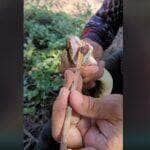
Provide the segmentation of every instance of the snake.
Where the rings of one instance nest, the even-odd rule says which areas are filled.
[[[66,51],[67,49],[68,58],[71,63],[76,66],[77,62],[77,57],[78,47],[82,45],[83,45],[83,47],[88,44],[89,49],[88,50],[88,51],[84,56],[82,64],[86,65],[90,64],[93,65],[97,65],[97,61],[95,59],[93,55],[93,47],[91,45],[84,41],[79,38],[80,37],[74,36],[70,36],[67,42],[67,46]],[[113,79],[111,75],[107,69],[105,68],[104,67],[104,72],[102,76],[99,80],[102,86],[101,85],[100,93],[99,97],[100,97],[111,94],[113,86]]]

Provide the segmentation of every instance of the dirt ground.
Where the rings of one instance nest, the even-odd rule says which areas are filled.
[[[34,3],[39,3],[37,4],[41,7],[43,6],[51,3],[53,5],[52,9],[57,12],[62,11],[69,14],[73,15],[80,14],[80,13],[76,6],[80,6],[79,7],[83,6],[82,9],[84,11],[88,5],[88,7],[90,6],[93,13],[95,13],[95,12],[102,4],[103,0],[25,0],[24,3],[24,4],[31,3],[31,2]]]
[[[100,6],[101,6],[102,2],[102,0],[59,0],[55,6],[52,8],[56,11],[63,11],[69,14],[76,15],[76,14],[80,14],[79,10],[76,7],[76,6],[81,7],[82,7],[83,12],[87,7],[91,6],[90,7],[93,13],[93,15]]]

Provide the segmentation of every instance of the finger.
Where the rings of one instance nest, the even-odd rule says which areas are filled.
[[[80,92],[82,91],[82,88],[83,82],[82,78],[80,74],[79,75],[75,74],[74,83],[74,85],[77,79],[77,85],[76,90]]]
[[[82,76],[88,76],[89,73],[90,75],[91,71],[96,71],[95,70],[97,71],[98,67],[100,71],[101,69],[103,71],[104,66],[105,68],[105,62],[103,61],[98,61],[98,64],[96,65],[86,65],[86,64],[82,66],[81,67],[80,71],[81,71]],[[75,73],[76,68],[75,67],[73,68],[67,68],[70,70]],[[89,70],[90,68],[92,70],[90,71]],[[88,73],[88,74],[87,74],[87,73]]]
[[[78,124],[78,128],[80,131],[83,138],[84,136],[88,130],[91,126],[91,123],[89,119],[87,118],[83,118],[85,119],[81,119]]]
[[[69,99],[70,104],[76,112],[77,112],[81,115],[87,117],[99,119],[108,119],[113,120],[122,119],[122,114],[123,108],[122,103],[123,99],[121,95],[117,94],[114,94],[107,96],[104,97],[99,100],[95,98],[95,99],[91,97],[83,95],[77,91],[73,90],[75,91],[71,91]]]
[[[103,53],[103,49],[98,43],[91,40],[87,38],[84,38],[83,41],[87,42],[89,44],[93,47],[93,54],[95,59],[98,60],[100,59]]]
[[[80,71],[82,76],[84,77],[88,77],[92,75],[92,77],[94,73],[98,72],[98,66],[96,65],[84,65],[83,67],[82,65]]]
[[[83,79],[84,83],[88,83],[87,86],[88,84],[91,88],[91,85],[93,88],[94,84],[90,85],[89,84],[90,80],[91,81],[94,81],[100,78],[103,74],[104,70],[104,65],[105,65],[104,61],[99,61],[97,65],[85,65],[81,67],[80,71],[81,75],[84,79],[84,81]],[[74,68],[69,68],[69,70],[72,70],[70,71],[75,72],[76,69]],[[94,82],[90,82],[92,83]]]
[[[99,120],[97,123],[97,125],[100,131],[101,132],[104,134],[108,141],[108,144],[107,144],[110,150],[119,149],[119,150],[122,149],[123,137],[123,126],[121,122],[120,123],[118,122],[115,124],[113,124],[105,120]]]
[[[52,116],[52,134],[54,138],[54,139],[58,141],[60,138],[60,136],[63,124],[65,117],[66,110],[67,106],[68,98],[70,92],[67,88],[63,87],[60,91],[59,95],[54,103],[53,107]]]
[[[75,73],[74,73],[70,70],[66,70],[64,74],[65,79],[63,80],[65,80],[64,84],[64,88],[65,87],[69,89],[71,88],[72,84],[74,84],[74,81],[77,80],[77,84],[76,91],[77,89],[80,93],[82,90],[82,78],[79,74],[78,78]]]
[[[69,98],[69,100],[70,104],[75,111],[81,115],[85,117],[87,117],[94,118],[98,116],[100,107],[99,106],[98,101],[94,101],[92,97],[90,97],[83,95],[77,91],[75,90],[73,91],[71,91]]]
[[[107,144],[107,140],[103,134],[100,134],[99,130],[95,127],[91,127],[93,128],[90,128],[85,136],[84,140],[85,146],[93,147],[98,150],[106,150],[107,149],[106,142]]]
[[[64,87],[68,88],[69,90],[74,80],[74,73],[72,71],[68,70],[66,70],[64,74]]]
[[[97,126],[102,133],[108,138],[106,139],[112,139],[115,135],[116,137],[120,134],[122,134],[122,132],[123,126],[121,122],[113,123],[106,120],[97,120]]]
[[[87,83],[91,81],[94,81],[100,78],[101,77],[102,77],[104,71],[104,67],[101,66],[103,65],[97,66],[99,65],[89,65],[91,66],[87,66],[81,67],[81,74],[84,79],[84,83]]]
[[[99,113],[100,113],[100,119],[105,119],[110,121],[111,122],[122,121],[123,119],[123,96],[119,94],[112,94],[101,98],[99,102],[101,109]]]

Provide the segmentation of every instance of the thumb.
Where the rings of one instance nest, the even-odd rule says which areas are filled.
[[[122,96],[118,94],[114,94],[103,97],[101,99],[97,98],[91,98],[93,97],[83,95],[77,91],[73,90],[75,91],[71,91],[70,96],[70,100],[69,98],[70,104],[75,111],[81,115],[85,117],[93,118],[98,119],[102,119],[115,120],[122,119],[122,108],[123,110],[122,101]]]

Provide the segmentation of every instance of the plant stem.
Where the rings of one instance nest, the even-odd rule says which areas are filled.
[[[67,108],[67,110],[66,115],[63,127],[62,136],[60,150],[68,150],[67,145],[67,132],[71,125],[72,109],[69,105]],[[73,90],[77,89],[77,85],[79,80],[80,73],[80,69],[83,59],[83,55],[79,50],[77,64],[76,69],[74,81],[71,87],[71,90]]]

